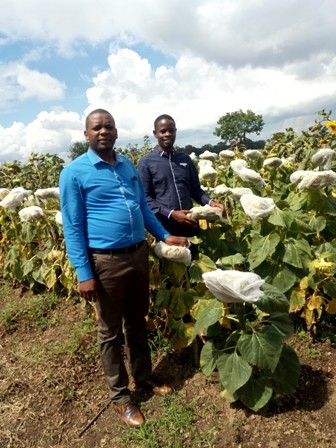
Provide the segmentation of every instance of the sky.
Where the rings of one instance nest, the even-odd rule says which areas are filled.
[[[261,134],[249,136],[254,140],[271,138],[273,134],[293,127],[298,133],[313,124],[320,110],[332,111],[331,119],[336,117],[336,4],[335,0],[208,0],[1,0],[0,29],[0,163],[18,160],[24,163],[32,153],[51,153],[67,159],[70,145],[83,139],[84,121],[86,114],[97,108],[107,109],[115,118],[119,136],[116,146],[124,148],[134,144],[142,145],[144,136],[149,135],[154,146],[153,121],[158,115],[166,113],[174,116],[178,130],[176,144],[181,147],[188,144],[199,147],[221,141],[214,134],[218,119],[227,113],[249,109],[263,116],[265,125]]]

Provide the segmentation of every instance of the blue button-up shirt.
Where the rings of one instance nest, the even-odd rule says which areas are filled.
[[[89,280],[93,275],[88,256],[88,248],[110,249],[128,247],[145,239],[145,228],[159,240],[163,240],[170,235],[160,224],[148,207],[144,190],[137,171],[132,162],[120,154],[116,154],[116,160],[113,166],[103,160],[90,149],[86,153],[77,158],[62,170],[60,177],[60,186],[61,208],[64,234],[68,256],[75,268],[79,281]]]

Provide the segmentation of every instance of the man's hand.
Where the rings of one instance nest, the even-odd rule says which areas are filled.
[[[220,209],[222,211],[222,215],[225,219],[226,215],[226,212],[223,205],[220,203],[214,202],[212,199],[209,204],[211,207],[215,207]]]
[[[170,217],[177,222],[183,226],[195,228],[198,227],[198,221],[186,215],[190,213],[190,210],[175,210],[171,213]]]
[[[187,238],[186,237],[182,237],[174,236],[170,235],[172,236],[168,236],[164,241],[166,244],[171,245],[180,246],[189,247],[189,242]]]
[[[97,284],[96,280],[93,278],[79,283],[78,287],[78,291],[81,297],[85,299],[87,301],[95,301],[98,297],[98,291]]]

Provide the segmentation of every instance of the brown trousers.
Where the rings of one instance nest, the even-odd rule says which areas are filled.
[[[100,356],[106,381],[109,388],[112,401],[122,405],[130,399],[129,380],[123,357],[123,349],[124,342],[130,370],[136,384],[140,383],[149,377],[151,373],[151,359],[147,336],[146,322],[145,318],[148,312],[149,302],[149,272],[148,255],[149,249],[146,241],[142,246],[133,253],[112,255],[92,254],[92,263],[95,275],[99,288],[99,298],[95,303],[98,316],[98,341],[100,345]]]

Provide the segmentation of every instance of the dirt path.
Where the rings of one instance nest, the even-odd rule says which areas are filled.
[[[116,421],[110,405],[79,438],[80,433],[107,401],[108,397],[95,346],[95,331],[76,333],[76,325],[82,312],[79,306],[69,309],[66,305],[60,310],[54,311],[47,328],[43,329],[22,323],[10,332],[2,331],[0,346],[0,446],[5,448],[99,448],[203,447],[226,448],[323,448],[336,447],[336,386],[335,382],[336,350],[332,344],[324,343],[312,344],[308,339],[296,336],[291,342],[298,352],[302,365],[302,372],[298,391],[293,397],[283,397],[272,404],[265,415],[255,414],[235,404],[230,405],[220,397],[220,386],[217,378],[208,379],[191,365],[185,353],[163,354],[160,359],[155,361],[156,372],[175,387],[175,395],[171,401],[135,393],[135,400],[141,407],[148,421],[144,434],[125,428]],[[178,436],[174,433],[173,418],[182,419],[184,415],[178,416],[179,406],[192,411],[192,422],[185,425]],[[166,413],[172,417],[170,422],[163,421]],[[78,339],[69,339],[70,329]],[[161,427],[153,425],[156,421],[163,422]]]

